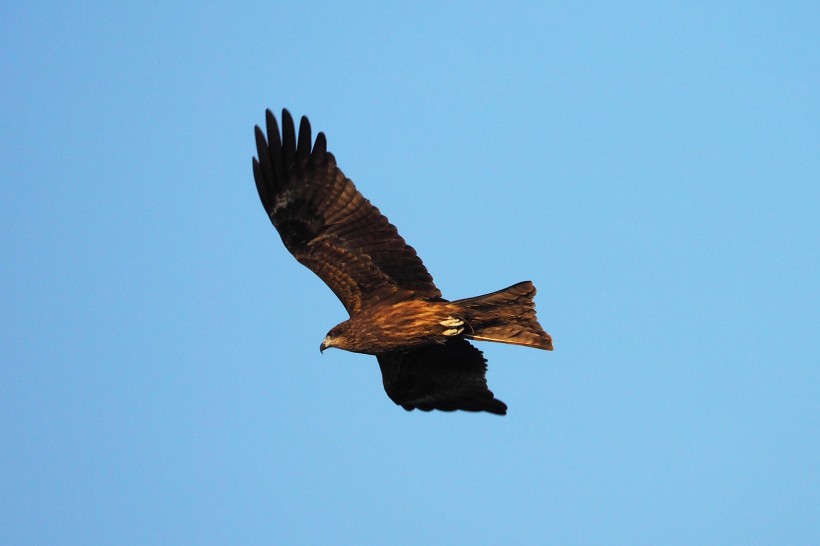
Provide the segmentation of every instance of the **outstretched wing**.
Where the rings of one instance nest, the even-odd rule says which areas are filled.
[[[464,339],[456,338],[443,343],[407,352],[398,351],[378,355],[385,390],[391,399],[406,410],[419,409],[424,411],[437,410],[451,411],[455,410],[484,411],[501,415],[506,415],[507,405],[496,399],[487,386],[485,374],[487,369],[486,360],[481,351]]]
[[[426,298],[440,298],[441,294],[421,260],[378,209],[362,196],[337,166],[334,156],[327,151],[325,135],[320,132],[311,150],[311,127],[306,117],[302,117],[297,140],[293,119],[287,110],[282,111],[282,138],[275,118],[269,109],[266,113],[268,142],[259,126],[255,128],[258,157],[253,159],[253,169],[257,187],[263,206],[286,246],[296,259],[317,274],[339,298],[352,317],[365,306],[404,293],[413,293]]]

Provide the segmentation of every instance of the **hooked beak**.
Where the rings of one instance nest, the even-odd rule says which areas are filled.
[[[320,346],[320,353],[323,353],[325,349],[326,349],[331,346],[331,344],[328,338],[326,337],[323,341]]]

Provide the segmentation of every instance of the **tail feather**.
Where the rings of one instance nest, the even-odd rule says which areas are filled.
[[[521,345],[548,350],[553,350],[552,337],[545,332],[537,320],[533,298],[537,291],[531,281],[525,281],[496,292],[453,302],[461,308],[472,331],[465,331],[465,337],[472,339]]]

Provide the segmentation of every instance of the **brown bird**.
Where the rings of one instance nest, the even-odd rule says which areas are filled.
[[[276,119],[269,109],[266,113],[268,141],[258,125],[255,129],[258,158],[252,161],[257,189],[266,212],[293,257],[320,277],[339,298],[351,317],[331,329],[320,346],[321,352],[330,347],[377,356],[388,397],[405,409],[485,411],[505,415],[507,408],[486,386],[486,358],[467,339],[499,342],[552,350],[552,340],[537,321],[533,297],[537,290],[529,280],[490,294],[454,301],[445,300],[415,250],[407,244],[392,224],[361,194],[337,166],[334,156],[328,151],[325,135],[320,132],[311,148],[311,129],[307,117],[302,117],[297,138],[291,113],[283,109],[281,138]]]

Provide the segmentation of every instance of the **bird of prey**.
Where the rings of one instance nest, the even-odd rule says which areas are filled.
[[[297,137],[293,119],[287,110],[282,110],[281,133],[275,117],[269,109],[266,113],[267,139],[258,125],[255,129],[258,158],[252,160],[257,190],[268,217],[295,258],[321,278],[338,297],[351,317],[331,329],[320,345],[321,352],[330,347],[377,356],[387,396],[406,410],[484,411],[504,416],[508,407],[486,387],[486,358],[468,340],[492,341],[552,350],[552,340],[537,321],[533,297],[537,290],[529,280],[486,295],[453,301],[445,300],[421,260],[385,216],[363,196],[337,166],[334,156],[327,149],[326,136],[320,132],[312,144],[309,120],[302,116]]]

